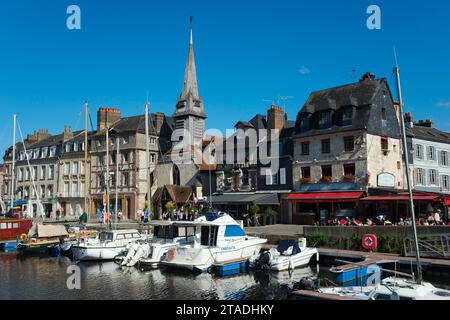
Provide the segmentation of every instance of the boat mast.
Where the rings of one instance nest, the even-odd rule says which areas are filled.
[[[14,188],[15,180],[15,173],[14,175],[15,169],[15,163],[16,143],[16,130],[17,116],[15,113],[13,116],[13,142],[12,161],[11,182],[11,186],[10,195],[11,193],[10,200],[10,206],[11,212],[13,215],[14,211],[14,192],[15,186]]]
[[[110,178],[109,165],[110,161],[109,156],[109,127],[107,127],[106,130],[106,171],[105,175],[106,189],[106,213],[104,217],[104,222],[106,222],[107,215],[109,216],[110,209],[109,211],[110,204],[109,201],[110,201],[109,192],[109,184]]]
[[[115,212],[114,216],[115,228],[117,228],[118,207],[119,185],[119,158],[120,154],[119,145],[119,136],[117,136],[116,139],[116,166],[115,193]]]
[[[406,133],[405,122],[403,111],[403,101],[401,88],[400,73],[398,63],[394,70],[396,74],[397,81],[397,85],[399,104],[399,108],[401,123],[402,134],[402,138],[404,153],[403,151],[405,165],[407,185],[408,189],[409,197],[409,202],[411,214],[414,237],[416,255],[417,267],[417,272],[418,272],[416,280],[418,284],[422,284],[422,270],[420,256],[418,241],[416,222],[414,206],[414,201],[409,168],[408,149],[406,137]]]
[[[84,112],[85,114],[85,124],[84,145],[84,174],[85,178],[84,185],[84,207],[85,213],[89,215],[88,210],[89,212],[88,205],[88,175],[87,171],[88,165],[88,102],[85,102]]]
[[[149,221],[151,218],[151,182],[150,180],[151,176],[150,161],[149,130],[149,107],[148,98],[147,101],[145,105],[145,126],[146,140],[145,138],[146,144],[146,152],[147,180],[147,207],[149,211]]]

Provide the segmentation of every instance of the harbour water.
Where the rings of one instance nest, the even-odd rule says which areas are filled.
[[[195,275],[159,269],[142,271],[136,268],[120,269],[118,265],[113,262],[95,263],[78,263],[81,270],[81,290],[69,290],[66,283],[69,276],[66,269],[74,263],[67,257],[56,257],[40,256],[22,257],[14,253],[0,253],[0,299],[24,300],[74,300],[133,299],[206,300],[267,300],[276,299],[283,300],[288,298],[288,291],[294,282],[308,275],[317,273],[316,266],[296,270],[291,275],[287,272],[280,273],[260,272],[256,273],[250,272],[234,276],[222,277],[209,274],[203,274]]]
[[[50,257],[46,255],[28,256],[24,257],[15,253],[0,253],[0,300],[6,300],[136,300],[283,300],[288,299],[288,293],[295,283],[305,276],[312,275],[330,278],[329,266],[318,267],[314,265],[306,268],[296,269],[293,273],[249,272],[233,276],[221,277],[205,273],[197,275],[160,269],[142,271],[136,268],[120,269],[118,265],[113,262],[94,263],[79,263],[81,274],[81,290],[69,290],[67,286],[68,274],[68,267],[74,264],[69,257]],[[448,277],[439,277],[425,274],[427,280],[439,287],[450,290],[450,281]]]

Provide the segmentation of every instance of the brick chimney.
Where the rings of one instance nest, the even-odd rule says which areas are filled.
[[[417,126],[431,128],[433,127],[433,123],[431,119],[428,119],[424,120],[419,120],[419,121],[414,123],[415,126]]]
[[[276,106],[271,106],[267,113],[267,125],[269,130],[280,130],[284,127],[285,121],[285,113],[282,107]]]
[[[49,134],[47,129],[39,129],[38,131],[34,131],[34,133],[32,134],[28,134],[26,140],[31,143],[34,143],[39,142],[51,136]]]
[[[66,126],[64,127],[63,140],[66,141],[67,141],[73,138],[74,135],[73,134],[72,128],[70,126]]]
[[[111,127],[113,124],[121,119],[121,113],[119,109],[113,108],[99,108],[97,115],[97,128],[98,130],[102,130]]]
[[[165,114],[160,112],[157,112],[155,115],[155,129],[158,134],[159,134],[164,122],[165,116]]]

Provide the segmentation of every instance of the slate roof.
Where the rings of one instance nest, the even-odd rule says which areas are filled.
[[[419,139],[437,142],[450,144],[450,133],[441,131],[435,128],[426,127],[417,125],[413,125],[415,126],[412,128],[407,127],[406,129],[407,133],[408,136]]]

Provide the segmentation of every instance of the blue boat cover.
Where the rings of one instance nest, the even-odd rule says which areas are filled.
[[[293,251],[292,256],[301,252],[301,249],[300,249],[297,241],[293,240],[280,240],[278,244],[277,251],[281,253],[281,254],[286,251],[291,247],[293,247]]]
[[[205,216],[208,222],[209,221],[213,221],[219,218],[220,218],[220,216],[218,212],[207,212],[205,215]]]
[[[243,236],[247,235],[245,233],[240,226],[232,225],[228,225],[227,227],[226,225],[225,236],[226,237],[234,237]]]

